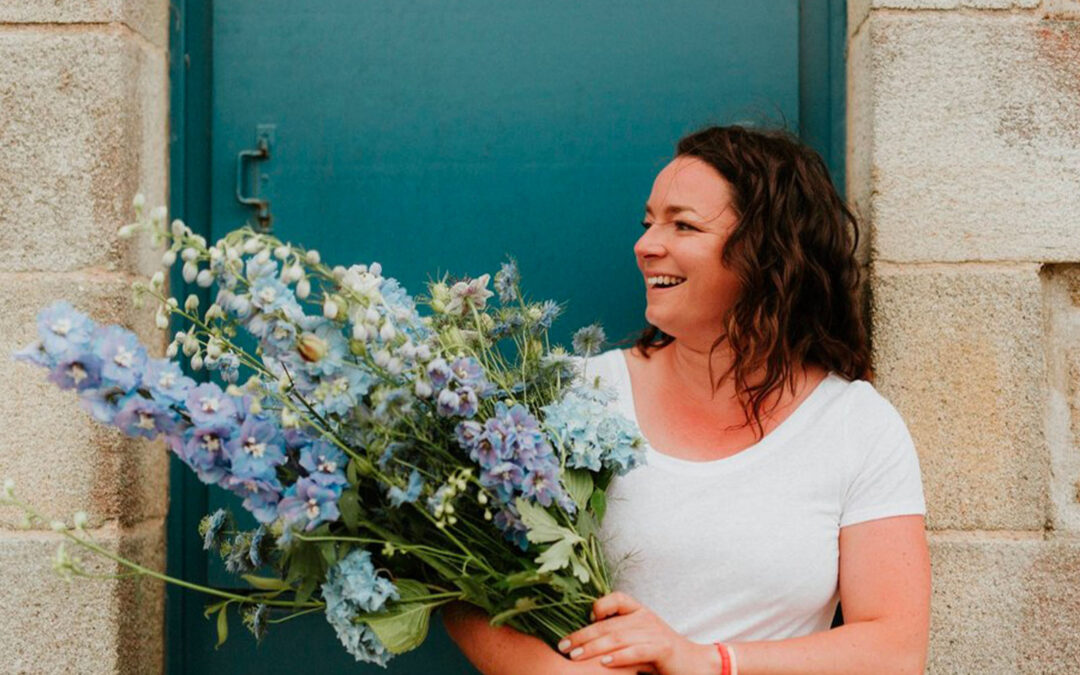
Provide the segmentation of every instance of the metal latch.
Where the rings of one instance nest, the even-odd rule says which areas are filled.
[[[242,204],[249,205],[255,207],[258,227],[262,232],[270,232],[272,227],[272,219],[269,200],[258,198],[259,186],[268,182],[269,175],[261,173],[257,173],[257,180],[253,181],[254,191],[255,196],[245,197],[243,193],[245,166],[245,158],[251,158],[252,162],[261,162],[269,159],[274,133],[275,125],[269,124],[257,124],[256,149],[242,149],[238,154],[236,164],[236,198]]]

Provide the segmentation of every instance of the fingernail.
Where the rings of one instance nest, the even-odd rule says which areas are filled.
[[[564,639],[557,644],[558,648],[560,652],[565,652],[570,647],[571,643],[569,639]]]
[[[595,617],[595,613],[592,611],[590,611],[589,618],[590,622],[594,622],[596,620]]]
[[[583,653],[583,649],[582,647],[578,647],[571,651],[570,654],[570,658],[574,659],[581,655]]]
[[[610,655],[605,655],[605,656],[601,658],[601,662],[606,665],[606,664],[610,663],[613,659],[614,658]]]

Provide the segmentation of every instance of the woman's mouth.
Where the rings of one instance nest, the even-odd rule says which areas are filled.
[[[663,290],[673,288],[685,282],[686,278],[669,275],[657,275],[648,277],[646,279],[647,286],[649,290]]]

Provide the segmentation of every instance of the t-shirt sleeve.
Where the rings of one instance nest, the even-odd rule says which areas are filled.
[[[854,451],[853,455],[855,470],[851,477],[841,510],[840,527],[880,518],[903,515],[926,515],[926,509],[918,455],[906,424],[896,408],[867,382],[858,380],[857,385],[864,388],[852,401],[845,419],[847,439]]]

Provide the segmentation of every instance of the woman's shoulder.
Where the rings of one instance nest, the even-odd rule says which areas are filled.
[[[863,379],[847,380],[839,376],[846,384],[844,395],[844,415],[849,430],[854,438],[864,438],[889,433],[900,434],[907,434],[907,425],[901,412],[890,400],[871,383]]]

